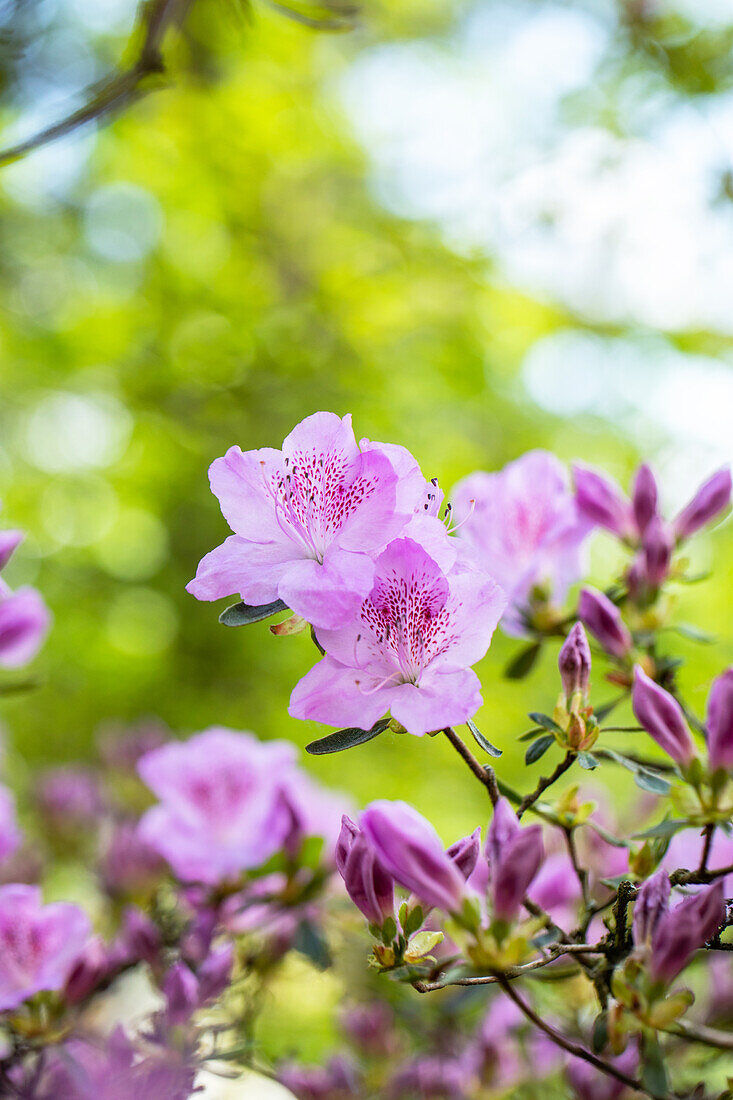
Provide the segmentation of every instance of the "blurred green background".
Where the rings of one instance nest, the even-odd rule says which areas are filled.
[[[230,445],[277,445],[298,419],[320,408],[353,413],[357,436],[402,442],[445,488],[475,468],[495,469],[533,446],[604,465],[625,483],[642,452],[657,465],[670,506],[679,506],[705,474],[730,456],[732,326],[728,272],[733,225],[730,99],[733,14],[725,3],[443,3],[425,0],[365,4],[344,34],[315,30],[265,4],[194,0],[183,29],[165,39],[166,73],[155,90],[103,127],[85,130],[1,170],[0,477],[4,525],[23,525],[29,537],[6,574],[11,584],[37,584],[54,610],[54,630],[35,667],[43,686],[3,704],[8,738],[30,767],[90,755],[100,723],[157,715],[183,736],[215,722],[305,744],[322,730],[287,718],[288,693],[315,656],[306,638],[274,638],[265,625],[233,631],[216,622],[221,607],[198,603],[183,591],[200,558],[228,533],[207,483],[207,466]],[[136,10],[130,0],[8,2],[1,4],[2,117],[6,143],[66,114],[124,53]],[[359,800],[408,795],[451,839],[473,826],[486,807],[443,743],[388,735],[352,753],[309,762],[314,775]],[[725,527],[695,543],[696,567],[715,565],[719,579],[685,591],[678,615],[720,635],[715,649],[669,639],[688,658],[682,685],[697,710],[704,708],[706,678],[733,659],[730,532]],[[557,689],[552,648],[522,686],[501,680],[501,669],[518,645],[499,634],[480,669],[486,702],[478,724],[504,750],[504,775],[519,783],[527,710],[551,708]],[[606,582],[618,562],[614,547],[600,536],[594,548],[594,575]]]

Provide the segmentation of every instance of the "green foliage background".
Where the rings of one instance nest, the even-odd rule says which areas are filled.
[[[29,539],[6,574],[12,585],[27,581],[39,586],[54,612],[54,631],[36,663],[41,688],[3,703],[8,738],[29,768],[90,755],[100,724],[156,714],[182,736],[216,723],[304,744],[322,731],[287,717],[288,692],[315,659],[306,637],[275,639],[265,625],[234,631],[217,624],[220,607],[197,603],[183,591],[200,557],[228,533],[207,484],[206,467],[230,445],[277,445],[297,420],[320,407],[353,414],[357,435],[404,443],[445,488],[475,468],[495,469],[533,446],[604,465],[625,482],[639,457],[632,437],[602,419],[554,417],[532,405],[518,375],[522,358],[536,340],[561,326],[590,324],[505,283],[485,254],[456,255],[433,227],[387,214],[370,192],[367,154],[358,146],[334,91],[336,80],[360,51],[380,41],[441,37],[460,11],[428,0],[404,0],[383,9],[367,4],[357,30],[337,36],[313,32],[267,8],[200,0],[183,37],[166,47],[170,78],[101,132],[64,198],[28,201],[21,182],[47,162],[37,153],[1,181],[0,476],[4,523],[26,527]],[[316,777],[357,799],[409,796],[451,840],[485,817],[485,801],[441,742],[388,735],[354,752],[307,763]],[[485,704],[478,725],[504,750],[503,773],[514,783],[534,784],[540,765],[525,780],[516,736],[527,728],[526,711],[551,708],[557,688],[552,649],[524,685],[507,683],[500,672],[518,644],[499,635],[481,667]],[[682,595],[678,618],[698,621],[722,640],[714,650],[674,643],[690,660],[682,679],[693,706],[703,710],[707,678],[733,659],[730,530],[724,527],[697,544],[700,567],[714,562],[719,578]],[[149,247],[139,257],[109,259],[96,244],[94,214],[101,196],[114,199],[122,232],[128,206],[147,220]],[[725,66],[707,76],[699,44],[676,56],[671,78],[696,95],[696,81],[713,79],[712,95],[728,86]],[[671,337],[688,350],[727,351],[726,341],[711,333],[676,333]],[[89,34],[88,49],[105,65],[118,54],[125,37]],[[604,581],[619,559],[602,537],[595,548],[594,570]],[[7,57],[4,110],[9,121],[23,107]],[[651,61],[628,40],[629,57],[642,67]],[[596,669],[597,695],[610,694]],[[612,777],[631,798],[627,777]]]

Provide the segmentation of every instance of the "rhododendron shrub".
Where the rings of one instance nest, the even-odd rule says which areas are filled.
[[[386,739],[442,737],[456,751],[456,772],[441,777],[457,799],[461,781],[480,785],[486,808],[466,836],[442,838],[422,809],[378,789],[362,809],[319,783],[317,759],[307,773],[290,743],[213,725],[182,740],[155,724],[104,734],[98,764],[45,771],[17,814],[13,793],[0,787],[0,1096],[176,1100],[194,1096],[206,1073],[254,1068],[276,1077],[297,1099],[552,1097],[686,1097],[705,1100],[729,1096],[733,1039],[733,669],[721,666],[707,690],[706,714],[696,714],[680,690],[687,677],[674,646],[674,587],[690,582],[686,543],[729,508],[729,471],[715,472],[675,518],[664,516],[654,471],[641,465],[628,495],[605,474],[580,463],[568,471],[552,454],[533,450],[499,471],[468,474],[449,499],[404,447],[355,438],[350,418],[321,411],[296,426],[279,449],[230,449],[210,467],[210,481],[232,534],[203,558],[187,590],[201,601],[241,596],[219,616],[224,624],[263,631],[263,644],[309,630],[315,658],[281,708],[317,731],[308,753],[361,752],[366,771]],[[331,1053],[315,1065],[290,1056],[273,1063],[259,1042],[258,1015],[283,973],[308,981],[289,965],[292,953],[336,974],[342,991]],[[493,687],[481,664],[497,627],[520,641],[506,672],[529,718],[515,733],[524,751],[524,781],[503,767],[503,749],[484,736],[477,715]],[[95,885],[91,906],[46,895],[42,860],[84,861]],[[589,577],[587,548],[598,528],[617,541],[625,560],[617,577]],[[120,990],[130,981],[147,990],[132,1017],[106,1027]],[[543,650],[557,659],[557,690],[548,700],[529,676]],[[15,657],[30,657],[42,638],[38,615],[34,634],[17,618]],[[0,541],[0,563],[19,541],[8,531]],[[19,824],[34,817],[41,826],[25,838]],[[276,613],[290,613],[270,628],[260,625]]]

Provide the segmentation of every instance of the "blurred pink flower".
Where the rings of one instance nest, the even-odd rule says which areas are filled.
[[[527,453],[495,473],[476,472],[459,482],[453,493],[454,512],[459,536],[472,546],[479,563],[507,593],[508,605],[500,624],[508,634],[523,635],[526,625],[525,615],[534,588],[546,586],[548,598],[557,603],[563,600],[570,585],[581,577],[584,569],[583,545],[591,525],[580,516],[564,467],[555,456],[545,451],[535,450]]]

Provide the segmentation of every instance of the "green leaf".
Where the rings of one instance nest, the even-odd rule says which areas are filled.
[[[680,623],[668,628],[689,640],[708,645],[716,643],[716,638],[692,624],[684,623]]]
[[[385,946],[389,946],[395,939],[397,932],[397,926],[393,916],[388,916],[384,922],[381,931],[381,939]]]
[[[591,752],[578,752],[577,759],[578,764],[583,768],[587,770],[593,770],[598,767],[600,762],[598,760]]]
[[[219,622],[226,626],[235,627],[252,624],[266,619],[279,612],[287,610],[287,606],[283,601],[278,599],[270,603],[262,605],[249,605],[243,602],[232,605],[224,610],[219,617]]]
[[[644,1036],[641,1063],[641,1081],[650,1094],[657,1096],[668,1096],[668,1079],[661,1047],[657,1038],[648,1034]]]
[[[298,927],[293,943],[293,948],[309,959],[318,969],[325,970],[332,965],[331,955],[326,941],[320,929],[309,921],[302,921]]]
[[[424,916],[423,909],[418,905],[410,911],[406,921],[403,925],[403,929],[405,934],[408,938],[418,931],[424,922]]]
[[[539,726],[551,732],[563,734],[563,732],[560,726],[554,720],[551,716],[540,712],[530,712],[528,716]]]
[[[466,723],[476,742],[487,754],[493,757],[501,757],[502,751],[495,746],[484,736],[471,719],[468,719]]]
[[[534,727],[525,733],[519,736],[518,741],[523,742],[529,741],[534,739],[543,733],[542,727]]]
[[[637,786],[641,789],[654,794],[660,795],[664,795],[668,794],[671,788],[671,784],[657,773],[644,769],[640,769],[634,772],[634,779]]]
[[[378,736],[389,726],[389,720],[385,718],[377,721],[371,729],[367,730],[355,727],[340,730],[310,743],[306,747],[306,752],[312,755],[323,755],[341,751],[363,744]]]
[[[585,823],[588,827],[592,828],[596,833],[613,846],[621,848],[630,848],[631,846],[629,842],[614,836],[613,834],[593,820],[589,818]]]
[[[603,1051],[608,1041],[608,1017],[606,1012],[601,1012],[596,1017],[593,1025],[591,1047],[594,1053],[599,1054]]]
[[[672,836],[682,829],[688,827],[689,823],[686,819],[670,819],[668,818],[644,831],[634,834],[634,839],[644,839],[667,838]]]
[[[555,741],[554,735],[544,735],[532,743],[528,748],[525,754],[525,764],[529,765],[534,763],[540,759]]]
[[[539,657],[542,647],[542,642],[533,642],[528,646],[521,650],[512,658],[505,668],[504,672],[504,676],[509,679],[516,680],[525,678],[533,669]]]
[[[599,755],[612,759],[633,773],[636,784],[642,789],[651,793],[662,795],[668,794],[672,785],[657,772],[611,749],[604,749]]]

